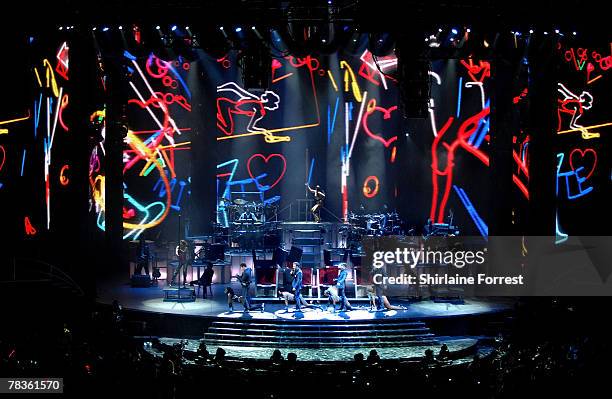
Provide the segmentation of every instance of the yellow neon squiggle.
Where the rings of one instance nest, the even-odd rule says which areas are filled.
[[[155,167],[158,169],[164,185],[166,193],[166,206],[164,212],[157,220],[144,224],[136,224],[123,221],[123,228],[130,229],[142,229],[142,230],[154,227],[160,224],[167,216],[171,208],[171,188],[165,172],[160,163],[155,160],[155,155],[130,129],[127,134],[127,142],[133,149],[145,155],[148,161],[154,162]]]
[[[355,75],[352,69],[348,63],[343,59],[340,63],[340,68],[342,69],[346,68],[344,77],[345,87],[345,91],[348,92],[348,85],[349,79],[351,82],[351,86],[356,102],[362,102],[362,98],[360,89]]]
[[[43,64],[46,68],[46,87],[49,88],[51,84],[51,87],[54,95],[57,99],[59,96],[59,92],[53,68],[48,59],[44,59]]]

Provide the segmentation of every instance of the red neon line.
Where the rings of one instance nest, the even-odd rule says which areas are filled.
[[[527,188],[524,184],[519,178],[519,177],[514,174],[513,173],[513,178],[512,176],[513,181],[517,186],[526,198],[528,201],[529,199],[529,193]]]
[[[517,153],[513,149],[513,158],[517,164],[518,168],[519,166],[520,172],[521,170],[528,179],[529,177],[529,172],[527,167],[523,163],[521,159]]]

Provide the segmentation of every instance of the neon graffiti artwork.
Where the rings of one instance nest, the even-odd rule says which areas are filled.
[[[165,61],[153,54],[149,55],[144,62],[144,69],[140,66],[141,61],[129,53],[124,52],[126,62],[135,72],[134,77],[141,78],[127,82],[136,98],[127,98],[127,104],[133,106],[133,115],[127,122],[131,125],[146,126],[153,122],[153,129],[143,129],[129,128],[124,141],[124,208],[123,217],[124,239],[136,239],[146,230],[156,228],[166,221],[171,212],[180,212],[182,203],[190,191],[188,187],[190,181],[184,169],[184,164],[177,164],[177,153],[191,151],[191,141],[183,139],[191,128],[180,128],[175,120],[181,112],[191,112],[191,92],[178,70],[189,71],[191,66],[180,57],[172,61]],[[96,208],[103,206],[104,196],[98,186],[104,183],[104,179],[92,179],[90,183],[96,199]],[[90,160],[90,170],[96,170],[98,163],[96,159],[97,153],[92,153]],[[90,117],[94,119],[104,115],[95,113]],[[99,150],[104,151],[103,144]],[[154,86],[161,88],[155,91]],[[143,118],[135,118],[143,114]]]
[[[286,78],[297,78],[296,73],[303,70],[307,73],[310,84],[310,90],[306,97],[311,98],[316,116],[316,121],[309,123],[298,124],[293,126],[273,127],[260,127],[258,122],[263,121],[268,106],[270,111],[276,110],[274,104],[281,104],[281,98],[272,90],[263,98],[247,91],[234,82],[227,82],[217,86],[218,93],[227,94],[233,94],[234,98],[230,98],[218,95],[217,104],[217,116],[218,128],[223,134],[217,138],[218,141],[241,138],[258,135],[263,135],[266,143],[287,142],[291,140],[290,136],[275,135],[275,133],[295,131],[319,126],[321,122],[314,72],[319,70],[320,63],[315,57],[307,56],[302,58],[290,56],[275,60],[284,67],[293,67],[293,75]],[[245,131],[236,132],[233,128],[233,115],[243,115],[250,119]],[[275,69],[282,68],[276,64]],[[288,79],[282,79],[283,83]]]
[[[569,170],[561,171],[565,157],[565,153],[557,153],[557,180],[556,193],[559,198],[559,180],[563,179],[566,190],[565,192],[568,200],[573,200],[585,196],[593,191],[593,186],[586,186],[586,183],[593,174],[597,165],[597,154],[593,148],[581,149],[575,148],[570,152],[569,159]],[[575,191],[570,187],[575,186]]]
[[[432,197],[432,203],[430,213],[430,219],[436,223],[442,223],[444,219],[445,210],[452,185],[454,173],[454,163],[455,153],[457,149],[461,148],[469,152],[487,166],[489,165],[489,158],[485,153],[473,145],[468,143],[468,139],[476,132],[483,118],[489,115],[490,109],[487,107],[464,121],[454,135],[447,134],[455,118],[451,116],[440,130],[434,140],[431,148],[432,162],[432,184],[433,188]],[[446,159],[445,166],[440,162],[439,153],[446,154]],[[439,199],[440,187],[442,191],[441,199]]]

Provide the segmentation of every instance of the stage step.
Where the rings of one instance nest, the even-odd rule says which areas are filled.
[[[283,320],[265,322],[246,320],[219,320],[213,322],[204,335],[205,343],[217,345],[276,347],[305,347],[310,348],[333,347],[379,347],[425,345],[437,345],[437,339],[423,321],[413,321],[393,322],[374,320],[366,322],[362,321],[354,322],[341,322],[325,320],[301,321],[294,322]]]

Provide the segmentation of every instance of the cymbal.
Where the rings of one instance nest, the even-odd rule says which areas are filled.
[[[239,198],[233,200],[233,203],[237,205],[244,205],[248,202],[246,200]]]

